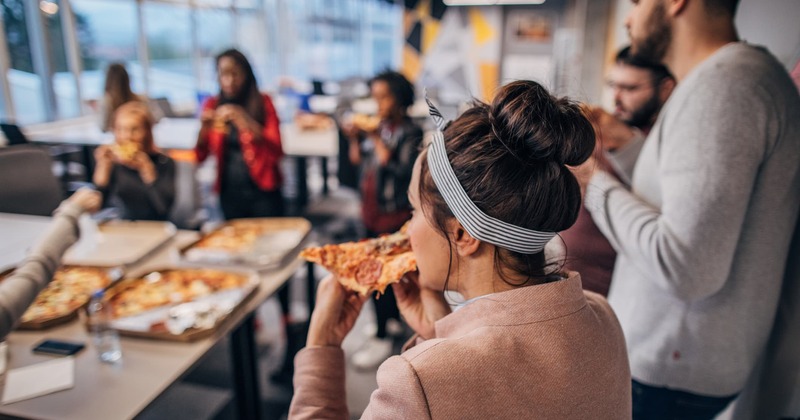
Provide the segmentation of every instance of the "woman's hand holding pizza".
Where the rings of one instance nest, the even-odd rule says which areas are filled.
[[[307,346],[331,346],[340,347],[344,339],[352,328],[368,296],[346,290],[331,274],[320,282],[318,288],[316,306],[311,317],[307,342]]]
[[[155,167],[149,156],[144,151],[139,151],[128,161],[120,163],[138,171],[141,179],[146,184],[151,184],[156,181],[157,173]]]
[[[436,321],[451,313],[451,309],[444,297],[443,292],[426,288],[420,286],[418,278],[419,272],[412,272],[406,274],[401,282],[392,284],[400,313],[411,328],[424,339],[434,338],[435,332],[434,325]]]

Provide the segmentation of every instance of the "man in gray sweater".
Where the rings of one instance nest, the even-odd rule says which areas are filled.
[[[635,167],[630,191],[608,174],[594,169],[586,189],[586,205],[594,220],[618,253],[609,299],[618,316],[626,336],[633,379],[634,418],[713,418],[739,393],[763,349],[775,316],[789,244],[800,206],[800,98],[786,71],[768,51],[739,42],[733,21],[737,0],[638,0],[626,20],[635,53],[665,63],[679,82],[647,139]]]

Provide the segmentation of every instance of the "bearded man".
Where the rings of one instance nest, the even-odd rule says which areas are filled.
[[[774,321],[788,250],[800,206],[800,96],[782,65],[766,50],[740,42],[733,21],[738,0],[636,0],[626,22],[634,54],[665,63],[679,83],[663,108],[638,157],[629,188],[595,166],[590,166],[585,201],[594,221],[618,253],[609,299],[625,332],[633,381],[633,419],[712,419],[739,394],[762,352]]]

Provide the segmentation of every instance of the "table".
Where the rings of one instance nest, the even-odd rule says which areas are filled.
[[[76,356],[75,388],[7,405],[0,406],[0,415],[47,419],[100,419],[131,418],[141,411],[174,382],[184,375],[220,340],[230,336],[236,400],[239,411],[239,418],[256,419],[260,417],[261,402],[258,386],[258,367],[253,332],[253,311],[287,281],[302,264],[302,260],[294,259],[279,269],[260,273],[261,284],[255,295],[221,325],[213,336],[190,343],[181,343],[122,337],[123,361],[115,366],[101,363],[91,345]],[[8,336],[9,352],[8,369],[16,368],[47,360],[47,356],[33,354],[31,350],[36,343],[46,338],[90,342],[82,322],[77,321],[42,331],[15,331]],[[179,231],[176,237],[155,253],[152,258],[132,268],[131,274],[177,265],[179,261],[178,249],[197,239],[198,232]],[[15,218],[0,214],[0,231],[6,232],[10,224],[16,223]],[[39,224],[46,217],[32,223]]]
[[[296,173],[298,185],[298,203],[301,209],[308,203],[307,158],[320,158],[323,183],[323,194],[327,195],[330,191],[327,183],[328,173],[328,158],[338,156],[339,150],[339,133],[335,124],[326,129],[302,130],[293,123],[283,123],[281,127],[282,146],[286,156],[293,159],[296,164]]]
[[[0,272],[16,264],[24,258],[30,246],[44,234],[50,223],[50,217],[22,215],[4,213],[0,213],[0,235],[3,239],[0,242]]]
[[[66,144],[82,146],[97,146],[113,142],[113,132],[102,132],[98,124],[96,116],[86,116],[78,118],[47,123],[32,125],[23,128],[27,138],[32,142],[51,144]],[[164,149],[173,149],[188,150],[193,149],[196,142],[200,126],[199,120],[192,118],[163,118],[153,126],[153,132],[154,142],[157,147]]]

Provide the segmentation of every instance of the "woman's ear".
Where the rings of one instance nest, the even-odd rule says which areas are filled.
[[[481,241],[475,238],[466,231],[460,223],[456,221],[452,221],[450,231],[453,243],[456,249],[457,254],[461,257],[467,257],[473,255],[480,248]]]

